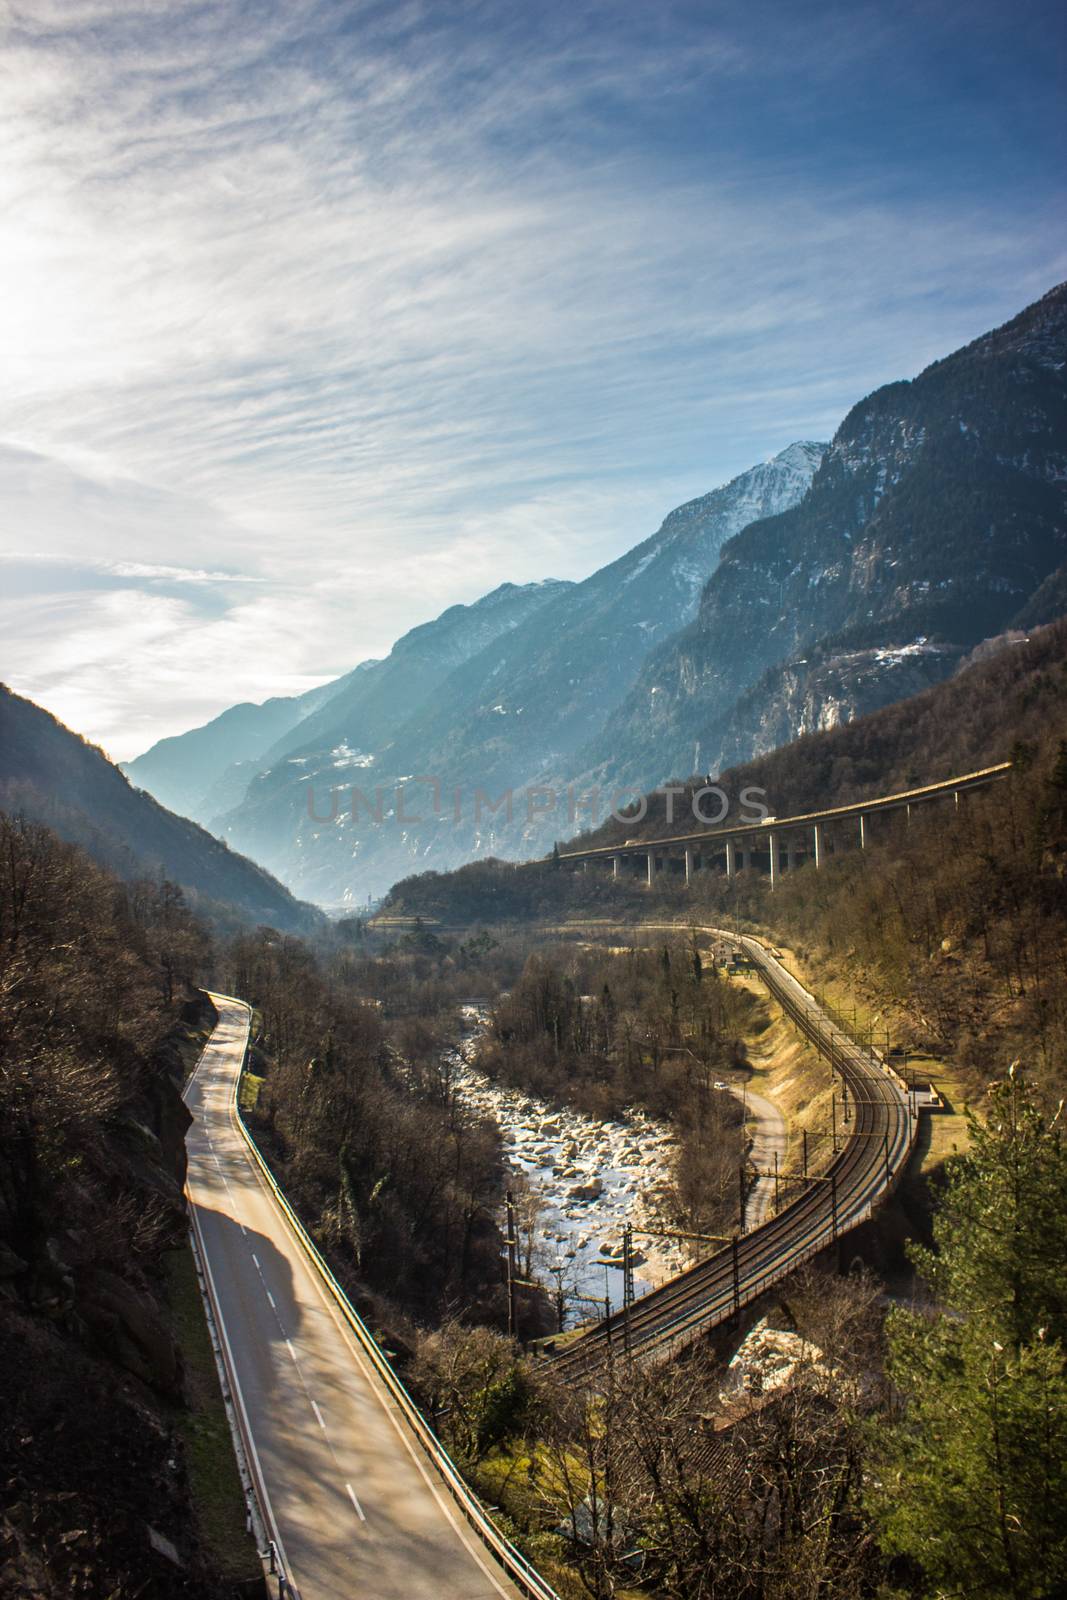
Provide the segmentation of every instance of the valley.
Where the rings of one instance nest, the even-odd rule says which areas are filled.
[[[498,1086],[467,1064],[456,1072],[457,1093],[477,1114],[491,1118],[501,1132],[505,1161],[518,1197],[517,1210],[523,1275],[528,1279],[534,1270],[548,1283],[556,1282],[564,1306],[572,1295],[577,1304],[577,1320],[587,1320],[591,1303],[608,1301],[614,1310],[623,1303],[621,1227],[626,1220],[639,1230],[665,1227],[656,1207],[671,1182],[676,1139],[669,1125],[627,1108],[618,1120],[602,1122]],[[638,1296],[680,1270],[686,1263],[686,1253],[669,1239],[642,1239],[634,1251],[635,1287]],[[476,1008],[466,1007],[467,1019],[476,1027],[479,1019]]]
[[[5,1388],[0,1591],[16,1600],[251,1595],[525,1596],[525,1600],[935,1600],[1045,1600],[1063,1585],[1067,1441],[1067,1169],[1057,1107],[1067,1089],[1067,627],[1064,618],[1067,290],[1060,284],[1000,327],[853,405],[827,445],[801,439],[669,513],[655,533],[584,579],[507,582],[404,633],[389,650],[309,689],[236,705],[119,768],[27,697],[0,695],[0,1290]],[[704,825],[695,803],[719,789],[725,815]]]

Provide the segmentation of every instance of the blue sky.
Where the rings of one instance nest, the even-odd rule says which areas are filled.
[[[367,3],[14,0],[0,68],[0,271],[0,507],[4,583],[0,674],[122,758],[241,699],[298,691],[385,651],[400,631],[504,581],[583,576],[655,528],[669,509],[800,438],[829,437],[851,403],[1005,319],[1065,276],[1062,8],[1044,4],[565,3]]]

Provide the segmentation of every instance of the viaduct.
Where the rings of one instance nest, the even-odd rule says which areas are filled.
[[[613,877],[640,876],[651,886],[661,874],[670,873],[690,884],[697,871],[718,871],[730,877],[743,870],[757,870],[769,876],[772,889],[781,874],[811,860],[818,869],[828,857],[849,846],[866,849],[870,841],[872,820],[885,814],[903,812],[908,820],[918,806],[951,799],[957,809],[963,795],[1008,777],[1012,762],[1004,762],[928,785],[833,808],[786,817],[777,817],[658,839],[632,839],[620,844],[561,852],[560,861],[587,869],[598,866],[610,867]]]

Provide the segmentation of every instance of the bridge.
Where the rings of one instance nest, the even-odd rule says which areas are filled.
[[[957,809],[964,795],[1008,777],[1013,763],[1005,762],[920,787],[835,807],[786,817],[774,817],[656,839],[632,839],[620,844],[560,852],[559,860],[566,864],[610,867],[614,878],[637,874],[651,887],[662,873],[673,873],[689,885],[697,871],[719,871],[730,877],[747,869],[768,874],[772,890],[781,874],[810,861],[819,869],[827,858],[852,845],[862,850],[871,842],[873,818],[903,812],[908,821],[918,807],[951,799]]]
[[[852,1121],[829,1165],[817,1176],[796,1179],[796,1196],[756,1229],[738,1235],[714,1254],[588,1330],[553,1354],[553,1367],[569,1380],[591,1376],[612,1357],[667,1356],[726,1321],[806,1261],[832,1245],[847,1231],[868,1220],[897,1183],[911,1154],[918,1127],[918,1109],[909,1090],[877,1052],[856,1042],[835,1025],[814,999],[760,940],[712,928],[701,930],[742,950],[786,1013],[826,1060],[852,1105]]]

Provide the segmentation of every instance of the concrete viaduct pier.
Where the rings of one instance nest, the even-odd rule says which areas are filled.
[[[848,847],[865,850],[871,841],[871,820],[886,813],[903,812],[909,824],[915,807],[949,799],[957,809],[963,795],[1006,778],[1012,770],[1009,761],[935,783],[842,806],[786,817],[771,816],[761,820],[656,839],[631,839],[622,844],[560,853],[561,862],[610,868],[613,878],[638,877],[650,886],[667,874],[689,887],[698,871],[716,871],[730,877],[750,869],[769,875],[772,889],[780,876],[810,861],[820,869],[829,857]]]

